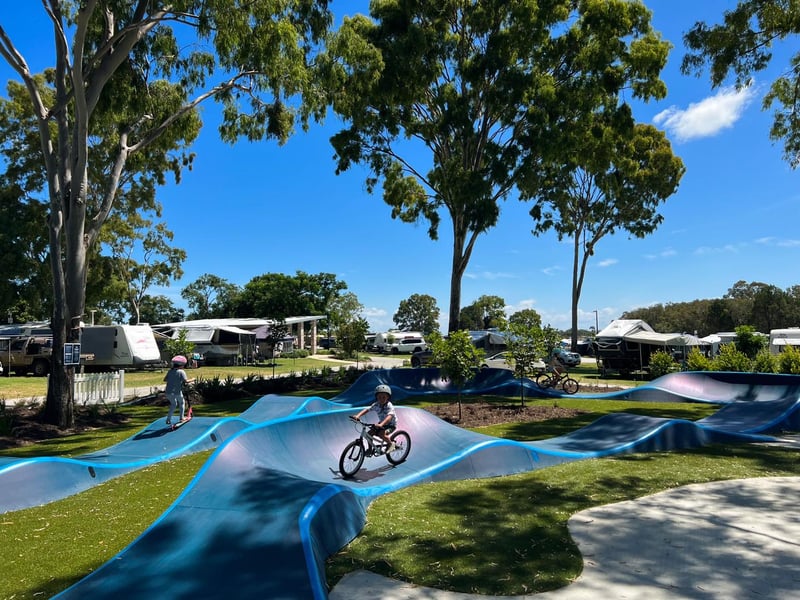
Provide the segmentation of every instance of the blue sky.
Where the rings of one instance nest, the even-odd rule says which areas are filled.
[[[735,6],[733,1],[648,0],[655,27],[674,47],[662,76],[670,90],[663,101],[634,106],[637,119],[664,128],[687,169],[677,193],[663,205],[664,223],[645,240],[630,239],[623,233],[602,239],[588,267],[580,304],[579,327],[594,326],[596,310],[600,329],[627,310],[652,304],[722,297],[737,280],[764,282],[785,289],[799,282],[794,269],[800,255],[798,177],[781,158],[781,148],[767,139],[772,116],[760,109],[768,85],[787,64],[788,49],[779,46],[772,64],[744,93],[728,88],[712,90],[707,78],[681,76],[682,35],[695,21],[720,22],[723,10]],[[180,288],[210,272],[241,286],[262,273],[332,272],[358,296],[373,330],[389,329],[400,301],[416,293],[436,297],[446,329],[451,257],[450,222],[443,218],[438,242],[427,238],[427,224],[411,225],[392,220],[389,207],[364,189],[365,172],[357,169],[336,176],[329,139],[340,125],[330,116],[325,124],[297,134],[282,148],[272,143],[225,145],[217,140],[215,108],[203,107],[204,129],[194,149],[197,154],[193,171],[185,173],[181,185],[169,185],[158,193],[167,224],[175,234],[174,244],[188,251],[182,279],[165,289],[155,289],[183,307]],[[570,325],[571,247],[550,234],[534,238],[527,206],[513,198],[504,202],[498,225],[479,238],[462,284],[462,307],[484,294],[504,297],[509,312],[532,307],[553,327],[566,328]],[[39,3],[2,3],[0,20],[33,68],[45,66],[50,35]],[[365,2],[333,2],[335,12],[347,7],[365,6]],[[0,74],[3,83],[12,76],[4,62]]]

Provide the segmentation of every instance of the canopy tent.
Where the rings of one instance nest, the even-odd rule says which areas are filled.
[[[711,343],[691,334],[681,333],[660,333],[649,331],[639,331],[621,336],[626,340],[649,344],[680,347],[695,346],[709,346]]]

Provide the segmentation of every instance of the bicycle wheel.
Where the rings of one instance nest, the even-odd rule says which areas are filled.
[[[537,385],[542,388],[548,388],[552,386],[552,380],[550,374],[544,373],[537,376],[536,381]]]
[[[359,471],[364,460],[365,454],[364,448],[360,440],[355,440],[346,446],[339,460],[339,470],[344,478],[349,478]]]
[[[403,430],[399,430],[390,436],[390,438],[396,447],[394,451],[386,454],[387,460],[394,465],[401,463],[406,460],[411,448],[411,442],[409,434]]]
[[[566,394],[575,394],[579,388],[579,384],[577,380],[567,377],[562,384],[562,388]]]

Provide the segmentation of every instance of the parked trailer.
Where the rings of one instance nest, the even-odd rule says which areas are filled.
[[[163,361],[153,332],[148,324],[135,325],[85,326],[81,333],[81,347],[82,363],[86,371],[117,369],[140,369],[160,366]]]
[[[775,329],[770,331],[769,338],[769,350],[771,354],[776,355],[783,351],[787,346],[791,346],[800,351],[800,328],[796,327],[791,328]]]

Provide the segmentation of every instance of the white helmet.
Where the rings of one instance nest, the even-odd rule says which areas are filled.
[[[392,392],[391,388],[388,385],[384,384],[380,384],[375,388],[374,392],[375,396],[380,393],[385,393],[389,395],[391,398]]]

